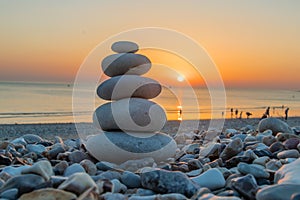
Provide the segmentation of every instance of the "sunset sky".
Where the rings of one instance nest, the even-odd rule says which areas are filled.
[[[14,0],[2,0],[0,4],[0,81],[22,81],[73,82],[78,69],[85,58],[94,47],[111,36],[130,29],[146,27],[160,27],[176,30],[192,38],[205,48],[217,66],[227,87],[254,87],[299,89],[300,79],[300,0],[267,0],[263,1],[259,0],[243,1],[239,0],[219,1],[214,0],[204,1],[195,0],[191,1],[168,0],[134,1],[129,0],[123,1],[106,1],[100,0],[90,1],[68,0],[35,1],[31,0],[20,1]]]

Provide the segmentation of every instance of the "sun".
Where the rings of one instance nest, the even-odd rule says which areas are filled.
[[[177,77],[177,81],[182,82],[185,80],[184,76],[180,75]]]

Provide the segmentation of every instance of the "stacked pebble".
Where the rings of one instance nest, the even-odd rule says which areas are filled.
[[[163,109],[157,104],[147,99],[156,98],[161,93],[161,85],[155,80],[141,76],[150,70],[151,66],[150,60],[145,56],[139,54],[135,54],[139,49],[138,45],[132,42],[124,41],[114,42],[111,49],[118,54],[110,55],[103,59],[101,66],[104,73],[111,78],[101,83],[97,89],[98,96],[103,99],[113,101],[102,105],[95,110],[93,120],[95,125],[104,131],[89,138],[87,142],[87,148],[93,156],[99,160],[112,161],[110,162],[120,163],[130,159],[137,159],[147,157],[152,157],[157,161],[161,161],[173,156],[177,147],[175,141],[167,135],[159,132],[163,127],[166,121],[166,115]]]

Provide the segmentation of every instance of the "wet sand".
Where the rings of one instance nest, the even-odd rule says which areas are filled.
[[[78,131],[80,134],[80,136],[85,136],[95,134],[100,130],[95,129],[91,123],[80,123],[79,130],[77,130],[74,123],[46,123],[44,124],[0,124],[0,136],[1,140],[9,140],[21,136],[25,134],[35,134],[47,139],[52,140],[55,136],[59,136],[64,139],[73,138],[79,138]],[[204,120],[196,121],[193,120],[189,121],[185,121],[182,123],[179,121],[168,121],[162,131],[171,135],[175,135],[180,129],[180,132],[186,132],[207,130],[210,124],[211,120]],[[261,119],[255,118],[251,119],[226,119],[224,124],[223,129],[233,128],[238,130],[243,127],[247,125],[251,125],[256,128],[260,120]],[[287,122],[291,127],[296,126],[300,126],[300,117],[292,117],[287,120]]]

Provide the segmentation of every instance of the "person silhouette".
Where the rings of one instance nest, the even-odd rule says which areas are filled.
[[[242,112],[241,110],[240,114],[239,119],[242,119],[243,110]]]
[[[250,112],[246,112],[247,118],[248,120],[249,118],[252,114],[251,112]]]
[[[268,117],[270,117],[270,107],[267,107],[266,112],[265,110],[265,115]]]
[[[285,120],[289,119],[288,118],[288,116],[289,108],[286,108],[285,111]]]
[[[236,119],[238,115],[238,109],[236,109],[235,111]]]
[[[233,117],[233,108],[230,109],[231,115],[231,120]]]

